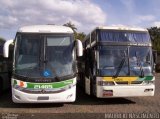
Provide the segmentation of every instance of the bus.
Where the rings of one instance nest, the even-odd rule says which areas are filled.
[[[74,33],[72,29],[68,27],[55,25],[35,25],[31,26],[26,26],[19,28],[17,32],[14,40],[8,40],[4,45],[4,58],[9,56],[8,50],[9,52],[9,44],[14,43],[13,66],[11,81],[12,89],[12,99],[14,103],[57,103],[70,102],[74,102],[76,98],[76,93],[77,71],[77,65],[76,58],[83,55],[83,50],[82,41],[74,39]]]
[[[115,27],[104,26],[96,28],[86,36],[83,43],[84,51],[83,58],[81,58],[81,71],[79,75],[81,84],[83,88],[88,95],[92,95],[98,98],[119,97],[123,97],[146,96],[154,96],[155,89],[154,62],[153,63],[152,47],[149,32],[145,29],[141,28],[119,27]]]
[[[3,55],[3,47],[4,43],[1,42],[0,45],[0,97],[3,93],[3,91],[5,91],[9,89],[10,89],[11,74],[12,70],[11,71],[12,65],[12,53],[13,55],[12,51],[13,51],[12,46],[10,46],[10,54],[11,54],[9,58],[4,58]]]

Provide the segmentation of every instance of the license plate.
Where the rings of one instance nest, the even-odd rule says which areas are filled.
[[[113,90],[104,90],[103,93],[103,97],[113,96]]]

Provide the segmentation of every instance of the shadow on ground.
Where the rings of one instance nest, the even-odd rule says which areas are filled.
[[[13,103],[12,99],[11,96],[12,98],[11,91],[5,91],[0,97],[0,108],[52,108],[56,107],[54,108],[61,107],[65,104],[61,103],[38,103],[40,104],[32,103],[23,103],[21,104],[17,103]]]
[[[85,92],[81,90],[81,87],[78,87],[77,94],[77,98],[75,102],[74,101],[73,105],[111,105],[126,104],[134,104],[137,103],[133,101],[126,98],[96,98],[95,96],[91,96],[84,93]]]
[[[77,89],[77,94],[76,101],[72,103],[67,103],[65,104],[80,105],[110,105],[127,104],[135,104],[135,102],[130,100],[126,98],[97,98],[93,96],[90,96],[84,93],[84,90],[83,92],[79,86]],[[31,103],[19,104],[13,103],[11,97],[11,91],[7,91],[3,93],[4,94],[0,96],[0,108],[52,108],[61,107],[65,105],[62,103],[42,103],[38,104],[34,103],[30,104]]]

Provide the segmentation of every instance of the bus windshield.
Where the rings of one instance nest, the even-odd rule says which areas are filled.
[[[72,50],[73,52],[73,41],[72,36],[68,35],[51,35],[51,36],[36,34],[24,34],[22,35],[17,35],[16,45],[15,56],[15,65],[14,74],[26,77],[37,78],[43,77],[48,78],[62,77],[75,74],[74,73],[73,57],[74,57]]]
[[[99,51],[99,67],[100,75],[103,76],[114,76],[118,74],[118,76],[126,76],[130,75],[131,76],[142,76],[142,74],[146,76],[151,75],[152,75],[152,61],[151,48],[149,47],[145,47],[127,46],[100,46]]]

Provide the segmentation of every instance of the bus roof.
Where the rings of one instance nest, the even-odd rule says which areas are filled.
[[[135,31],[146,31],[147,33],[147,29],[138,27],[134,27],[122,26],[100,26],[96,27],[93,31],[97,29],[101,29],[112,30],[122,30]]]
[[[25,33],[73,33],[73,30],[70,28],[65,26],[51,25],[34,25],[30,26],[25,26],[18,29],[18,32]]]
[[[85,42],[85,40],[89,37],[91,33],[98,29],[101,30],[101,29],[104,30],[116,30],[114,31],[118,30],[117,31],[123,30],[121,31],[135,31],[144,32],[148,32],[148,30],[144,28],[136,27],[122,26],[99,26],[95,28],[89,33],[88,34],[85,38],[83,42]]]

